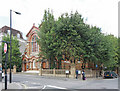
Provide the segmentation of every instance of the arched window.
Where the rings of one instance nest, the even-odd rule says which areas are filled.
[[[35,34],[32,38],[32,52],[37,52],[38,50],[37,37]]]
[[[34,44],[33,40],[34,41],[33,37],[32,39],[32,52],[34,52],[33,48],[34,49],[33,43]]]
[[[39,44],[38,46],[38,53],[39,51]]]
[[[30,63],[30,69],[31,67],[31,61]]]
[[[35,61],[34,59],[33,62],[33,68],[36,68]]]
[[[40,68],[39,61],[37,64],[37,68]]]

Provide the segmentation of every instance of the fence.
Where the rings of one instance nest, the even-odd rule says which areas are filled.
[[[86,69],[85,72],[86,77],[89,78],[94,78],[99,76],[99,71],[97,70],[91,70],[93,69],[90,70]]]
[[[42,74],[53,74],[53,69],[42,69]]]
[[[12,74],[13,73],[16,73],[16,66],[14,64],[13,69],[11,69]],[[7,69],[7,73],[10,73],[10,69],[11,68]],[[5,72],[5,69],[3,69],[3,72]]]
[[[7,69],[7,73],[10,73],[10,69]],[[3,69],[3,72],[5,72],[5,69]],[[13,69],[11,69],[11,72],[13,72]]]
[[[67,77],[71,77],[72,73],[71,75],[71,70],[61,69],[42,69],[42,75],[45,75],[49,76],[47,75],[54,76],[66,77],[67,74],[69,76]],[[85,72],[85,76],[88,78],[94,78],[99,76],[99,71],[86,69]],[[82,77],[82,73],[79,73],[81,74],[78,76]],[[82,70],[79,71],[83,72],[82,71]],[[68,72],[69,73],[67,73],[67,72]]]
[[[66,77],[66,75],[71,75],[70,74],[69,72],[68,74],[65,72],[68,71],[70,72],[70,70],[60,69],[42,69],[42,75],[46,75],[55,76]]]

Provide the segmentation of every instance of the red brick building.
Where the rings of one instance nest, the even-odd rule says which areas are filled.
[[[40,48],[38,44],[37,43],[37,38],[39,38],[37,34],[37,31],[39,31],[39,28],[35,27],[34,23],[32,27],[26,36],[27,38],[27,45],[25,45],[26,47],[22,60],[22,69],[23,71],[32,70],[38,70],[39,68],[39,64],[40,64],[38,60],[39,58],[38,53],[39,55]],[[48,68],[48,64],[47,66],[48,63],[47,62],[43,62],[43,68]]]
[[[38,70],[39,68],[40,61],[37,60],[39,60],[39,56],[38,55],[40,51],[40,49],[39,44],[38,46],[36,39],[38,38],[39,40],[38,34],[37,36],[37,31],[40,31],[39,28],[35,27],[34,23],[32,27],[26,36],[27,38],[27,45],[25,45],[26,47],[22,60],[22,71],[34,70]],[[86,68],[95,68],[95,65],[94,64],[89,62],[90,63],[83,64],[82,60],[78,60],[80,61],[75,61],[76,67],[76,69],[82,69],[82,65],[83,66]],[[64,69],[70,69],[71,62],[69,60],[65,59],[65,61],[61,60],[61,68]],[[42,62],[42,66],[43,70],[45,68],[49,68],[49,62],[46,60]],[[56,63],[56,68],[58,68],[59,64],[57,60]]]

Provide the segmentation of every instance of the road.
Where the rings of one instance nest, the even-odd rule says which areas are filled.
[[[93,79],[95,80],[88,79],[84,81],[79,79],[65,78],[52,77],[40,76],[34,75],[18,74],[14,74],[13,76],[13,80],[12,78],[13,82],[14,82],[22,84],[25,88],[26,89],[118,89],[118,78],[112,79],[98,79],[100,80]]]

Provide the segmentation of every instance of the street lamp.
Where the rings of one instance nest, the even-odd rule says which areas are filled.
[[[12,28],[12,10],[10,10],[10,76],[9,80],[10,78],[9,82],[11,83],[12,82],[11,79],[12,81],[11,76],[12,76],[11,71],[11,67],[12,55],[12,47],[11,43],[12,31],[11,27]],[[14,11],[13,12],[15,12],[17,14],[21,15],[21,13]]]

